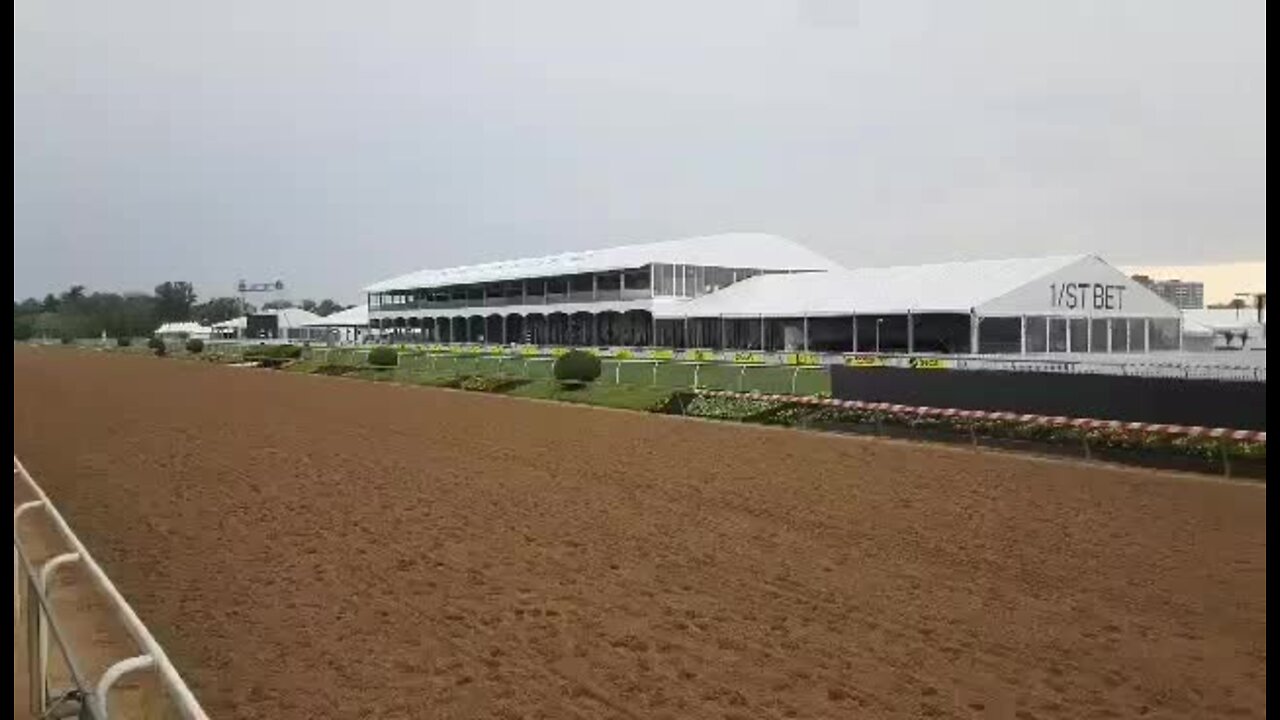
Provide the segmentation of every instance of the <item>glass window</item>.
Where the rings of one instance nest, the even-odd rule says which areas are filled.
[[[1049,352],[1067,352],[1067,322],[1065,318],[1049,318]]]
[[[1089,322],[1086,318],[1073,318],[1069,320],[1070,338],[1069,351],[1074,352],[1083,353],[1088,351],[1088,344]]]
[[[1128,352],[1128,326],[1125,318],[1113,318],[1111,321],[1111,352],[1120,353]]]
[[[1107,322],[1105,318],[1095,318],[1090,321],[1091,325],[1091,339],[1090,352],[1107,352]]]
[[[1146,352],[1146,330],[1145,326],[1146,320],[1143,318],[1131,318],[1129,321],[1129,341],[1130,352]]]
[[[625,273],[625,289],[630,290],[648,290],[650,287],[650,269],[647,267],[638,269],[628,270]]]
[[[1045,352],[1047,348],[1046,339],[1047,341],[1047,319],[1039,316],[1028,316],[1026,319],[1025,341],[1027,353],[1038,353]]]
[[[1150,350],[1177,350],[1179,346],[1179,320],[1171,318],[1154,318],[1149,321],[1151,325],[1151,345]]]

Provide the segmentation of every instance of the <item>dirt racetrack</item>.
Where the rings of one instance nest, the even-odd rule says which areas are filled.
[[[14,448],[169,651],[211,714],[221,718],[490,717],[505,718],[1266,717],[1266,487],[944,448],[693,421],[461,393],[105,353],[14,347]]]

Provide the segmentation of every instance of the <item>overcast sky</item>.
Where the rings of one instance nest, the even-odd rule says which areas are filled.
[[[1266,260],[1266,15],[1264,2],[1122,1],[737,0],[686,2],[389,2],[230,0],[196,3],[167,0],[15,0],[14,59],[14,298],[82,284],[104,289],[148,289],[165,279],[190,279],[204,296],[230,293],[237,279],[285,278],[294,297],[330,295],[354,301],[361,285],[408,270],[733,230],[765,231],[790,236],[850,266],[1094,251],[1121,266]]]

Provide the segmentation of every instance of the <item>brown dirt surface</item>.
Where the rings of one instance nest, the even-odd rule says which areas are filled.
[[[1010,717],[1015,718],[1266,717],[1266,487],[966,450],[695,421],[471,394],[124,355],[14,347],[14,448],[168,650],[210,712],[222,718],[545,718]]]

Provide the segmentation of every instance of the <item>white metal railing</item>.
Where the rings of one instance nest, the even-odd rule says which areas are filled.
[[[38,717],[47,717],[59,709],[51,706],[48,677],[48,643],[50,636],[58,643],[75,687],[67,694],[80,702],[82,715],[86,710],[89,717],[105,720],[111,717],[108,700],[113,687],[126,675],[145,669],[154,669],[174,706],[181,716],[190,720],[205,720],[207,716],[156,640],[70,528],[46,495],[14,456],[14,478],[27,486],[35,498],[14,507],[15,601],[15,634],[23,613],[21,587],[27,587],[26,602],[29,683],[32,711]],[[76,659],[70,640],[53,613],[48,594],[49,581],[58,568],[78,563],[88,574],[118,620],[140,649],[140,654],[119,660],[107,668],[95,685],[84,673]],[[53,528],[69,547],[69,551],[53,556],[38,566],[33,564],[18,534],[18,518],[41,509]]]

